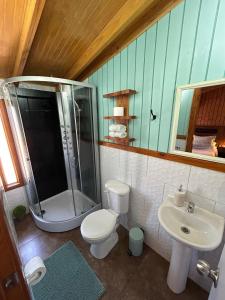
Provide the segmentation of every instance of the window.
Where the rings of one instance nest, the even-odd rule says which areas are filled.
[[[0,100],[0,174],[3,185],[6,191],[23,185],[22,174],[16,149],[9,121],[5,104],[3,100]]]

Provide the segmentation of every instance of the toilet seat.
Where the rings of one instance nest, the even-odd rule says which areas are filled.
[[[103,239],[108,237],[112,232],[115,227],[117,219],[117,215],[113,214],[107,210],[105,209],[101,209],[88,215],[83,221],[81,225],[81,233],[83,237],[91,241],[95,241]]]

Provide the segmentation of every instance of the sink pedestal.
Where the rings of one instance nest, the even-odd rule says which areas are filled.
[[[173,292],[177,294],[181,293],[185,290],[187,278],[188,276],[190,263],[191,261],[193,249],[187,246],[180,242],[173,239],[172,255],[171,257],[169,270],[167,278],[167,283],[169,287]]]

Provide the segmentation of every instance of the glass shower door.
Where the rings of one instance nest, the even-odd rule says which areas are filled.
[[[13,83],[8,86],[8,96],[7,103],[8,101],[7,109],[11,127],[12,129],[14,139],[16,146],[20,159],[21,168],[23,169],[25,187],[27,194],[29,202],[30,207],[36,215],[41,216],[41,207],[40,205],[33,172],[29,156],[29,153],[24,132],[23,124],[17,99],[17,95],[16,88]]]
[[[70,132],[68,140],[69,144],[69,155],[70,159],[71,175],[73,183],[73,190],[75,203],[76,213],[77,216],[86,212],[99,203],[99,198],[97,192],[95,149],[94,141],[92,105],[92,89],[90,88],[78,86],[71,86],[67,85],[62,87],[62,102],[64,106],[64,111],[66,126]]]
[[[93,123],[92,96],[92,88],[77,86],[72,86],[73,119],[76,129],[76,134],[77,158],[79,162],[79,170],[80,178],[79,191],[81,194],[82,203],[84,212],[88,211],[90,208],[95,206],[99,201],[97,193],[96,167],[95,148],[95,143]],[[79,200],[75,198],[78,203],[77,206],[79,210]]]
[[[65,127],[62,108],[60,104],[61,102],[58,93],[31,89],[16,88],[17,103],[19,113],[20,113],[24,136],[24,143],[26,144],[27,152],[26,160],[30,162],[30,170],[33,176],[28,180],[27,189],[30,202],[35,204],[33,205],[37,215],[37,206],[39,209],[38,215],[49,221],[63,221],[71,219],[75,217],[75,211],[72,186],[71,181],[71,173],[68,167],[68,146],[65,137]],[[32,185],[35,189],[36,193],[30,193]]]

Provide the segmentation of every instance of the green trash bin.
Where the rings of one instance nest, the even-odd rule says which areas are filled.
[[[141,255],[143,251],[143,247],[144,235],[142,230],[138,227],[134,227],[130,229],[129,234],[129,251],[131,255],[135,256],[139,256]]]

